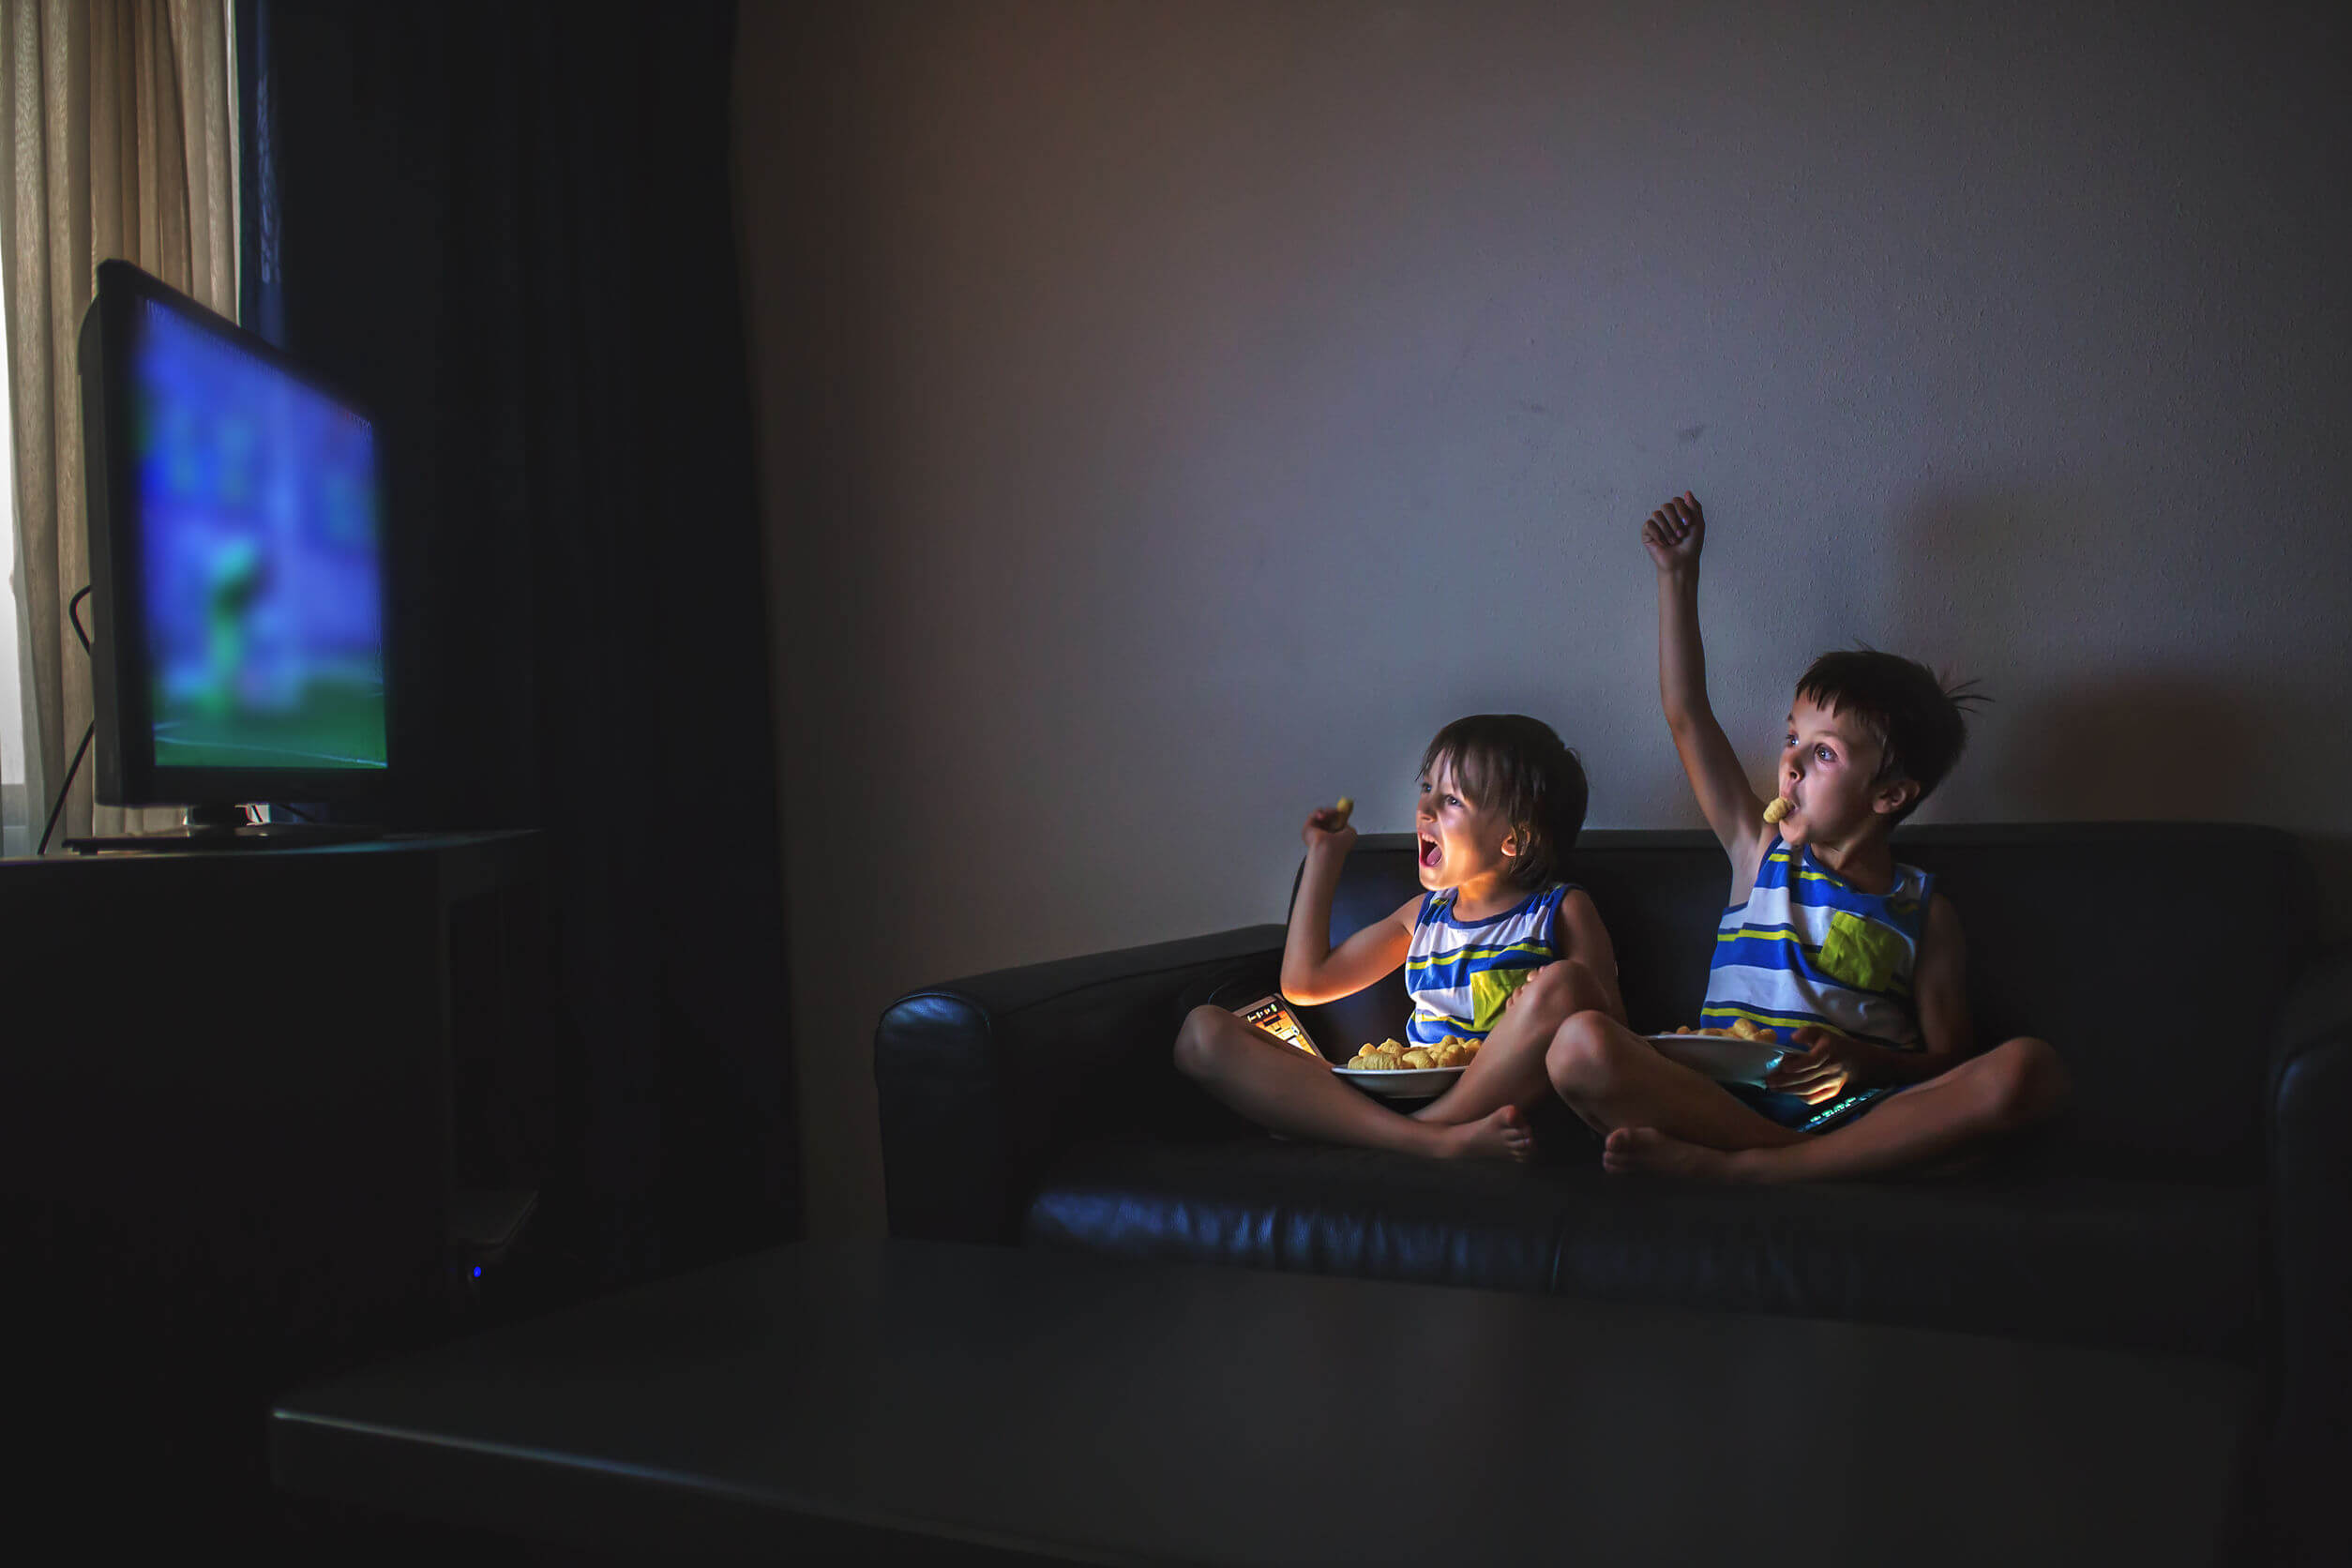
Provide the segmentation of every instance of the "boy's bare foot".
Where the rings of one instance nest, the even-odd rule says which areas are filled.
[[[1525,1163],[1535,1155],[1535,1142],[1526,1116],[1518,1107],[1506,1105],[1485,1118],[1452,1128],[1442,1152],[1450,1157],[1508,1158]]]
[[[1604,1143],[1603,1161],[1605,1169],[1613,1174],[1644,1172],[1718,1181],[1754,1179],[1756,1174],[1725,1152],[1683,1141],[1649,1127],[1621,1128],[1609,1132]]]

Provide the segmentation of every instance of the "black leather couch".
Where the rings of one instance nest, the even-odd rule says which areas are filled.
[[[1729,1309],[1865,1319],[2228,1358],[2267,1373],[2284,1485],[2335,1487],[2345,1469],[2352,1378],[2352,958],[2317,950],[2314,880],[2296,839],[2272,829],[2218,824],[2103,823],[1920,827],[1898,836],[1898,855],[1935,872],[1962,916],[1979,1036],[2043,1035],[2058,1048],[2074,1080],[2073,1108],[2043,1134],[1963,1176],[1765,1190],[1605,1176],[1592,1136],[1563,1112],[1539,1121],[1547,1156],[1533,1167],[1448,1163],[1272,1139],[1214,1105],[1172,1069],[1171,1042],[1190,1005],[1243,1003],[1275,989],[1283,928],[1275,924],[997,972],[912,992],[882,1015],[874,1052],[893,1233]],[[1728,874],[1721,849],[1703,832],[1590,832],[1569,871],[1595,898],[1616,942],[1631,1023],[1649,1030],[1695,1021]],[[1334,905],[1335,939],[1392,910],[1417,888],[1409,836],[1366,836],[1351,854]],[[1302,1017],[1328,1051],[1398,1033],[1407,1008],[1400,976]]]

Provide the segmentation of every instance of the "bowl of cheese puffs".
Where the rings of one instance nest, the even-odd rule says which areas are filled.
[[[1475,1057],[1481,1042],[1469,1037],[1450,1036],[1426,1046],[1408,1046],[1395,1037],[1361,1047],[1353,1056],[1334,1070],[1370,1093],[1388,1098],[1425,1098],[1442,1093]]]

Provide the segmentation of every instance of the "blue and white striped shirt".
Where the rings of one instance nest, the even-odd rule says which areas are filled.
[[[1541,968],[1557,959],[1555,919],[1560,904],[1574,885],[1558,882],[1504,911],[1480,921],[1459,921],[1452,913],[1458,888],[1425,894],[1415,923],[1405,966],[1405,983],[1415,1005],[1407,1029],[1408,1046],[1432,1045],[1451,1035],[1484,1040],[1499,1021],[1508,998]]]
[[[1915,867],[1897,865],[1892,887],[1882,896],[1862,892],[1821,866],[1808,847],[1799,852],[1778,838],[1764,858],[1747,901],[1726,910],[1720,923],[1701,1018],[1703,1026],[1726,1027],[1740,1018],[1780,1032],[1819,1025],[1864,1041],[1901,1049],[1922,1048],[1912,981],[1934,879]]]

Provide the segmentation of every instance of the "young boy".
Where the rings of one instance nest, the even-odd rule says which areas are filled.
[[[1369,1098],[1318,1060],[1221,1008],[1203,1004],[1187,1015],[1173,1049],[1177,1068],[1248,1119],[1287,1136],[1436,1156],[1530,1157],[1535,1150],[1525,1111],[1551,1096],[1545,1056],[1560,1028],[1579,1013],[1621,1021],[1614,952],[1591,897],[1558,876],[1586,814],[1587,784],[1579,762],[1549,727],[1523,715],[1475,715],[1446,726],[1429,745],[1421,762],[1416,823],[1422,892],[1334,948],[1329,939],[1333,901],[1344,860],[1358,835],[1329,807],[1312,813],[1302,831],[1308,852],[1292,908],[1279,978],[1284,996],[1312,1005],[1354,993],[1403,966],[1415,1008],[1407,1031],[1416,1044],[1452,1035],[1482,1040],[1477,1055],[1446,1092],[1410,1115]]]
[[[1721,920],[1701,1025],[1725,1027],[1742,1017],[1803,1048],[1768,1075],[1763,1090],[1718,1083],[1665,1057],[1616,1018],[1587,1011],[1563,1025],[1545,1057],[1554,1088],[1605,1139],[1605,1168],[1756,1181],[1852,1178],[1966,1160],[1991,1140],[2049,1115],[2065,1100],[2066,1078],[2055,1051],[2042,1039],[2016,1038],[1974,1055],[1958,915],[1926,873],[1893,860],[1889,835],[1945,776],[1966,740],[1961,706],[1922,665],[1867,650],[1822,655],[1800,681],[1789,715],[1772,809],[1756,797],[1707,699],[1696,599],[1704,513],[1689,492],[1654,512],[1642,532],[1658,578],[1660,692],[1680,757],[1703,811],[1731,861],[1731,905]]]

